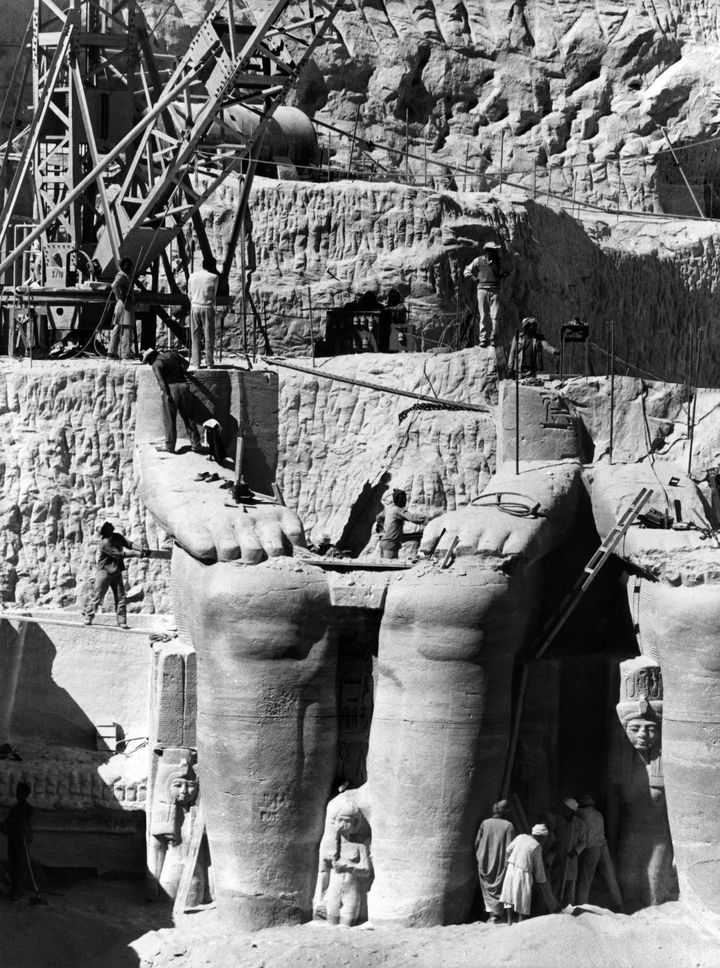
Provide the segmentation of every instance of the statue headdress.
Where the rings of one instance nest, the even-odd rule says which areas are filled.
[[[620,663],[620,700],[616,706],[617,714],[623,726],[633,719],[645,719],[661,723],[663,712],[663,687],[661,667],[658,662],[646,656],[641,656]]]

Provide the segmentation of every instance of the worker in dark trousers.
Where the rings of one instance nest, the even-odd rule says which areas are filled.
[[[410,513],[406,510],[407,496],[405,490],[393,489],[392,504],[388,506],[386,510],[378,515],[376,519],[376,527],[383,532],[379,542],[381,558],[397,559],[403,537],[403,530],[405,521],[419,525],[424,525],[427,520],[427,516]]]
[[[112,590],[114,598],[118,626],[123,629],[128,629],[126,614],[126,597],[123,576],[125,559],[134,557],[138,558],[151,556],[149,550],[135,545],[117,531],[111,523],[105,522],[100,529],[100,545],[97,570],[94,589],[84,611],[84,624],[90,625],[108,590]]]
[[[10,878],[11,895],[14,900],[23,895],[28,869],[28,859],[27,844],[32,843],[32,823],[33,807],[27,802],[32,788],[26,783],[20,780],[16,787],[16,802],[10,809],[7,816],[0,826],[1,831],[7,836],[8,871]]]
[[[513,338],[508,363],[508,378],[515,378],[518,368],[522,379],[533,378],[544,369],[544,354],[552,356],[557,355],[557,350],[548,343],[545,338],[538,330],[538,323],[536,317],[525,317],[522,321],[519,342],[517,335]]]
[[[178,412],[183,419],[192,450],[197,453],[202,453],[201,435],[193,415],[194,407],[194,400],[186,379],[188,363],[180,354],[173,350],[159,352],[154,349],[149,349],[144,352],[142,361],[151,366],[162,392],[166,451],[174,454],[177,440],[176,420]]]

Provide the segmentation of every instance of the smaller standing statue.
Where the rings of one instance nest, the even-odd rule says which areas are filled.
[[[186,862],[194,823],[197,819],[198,778],[195,769],[196,755],[193,750],[167,748],[160,751],[148,816],[148,898],[156,898],[160,892],[174,899],[177,893],[184,866]],[[198,862],[187,902],[189,906],[204,903],[207,886],[207,877],[204,865]]]
[[[367,920],[367,895],[371,885],[373,876],[371,853],[371,833],[369,825],[362,811],[352,801],[349,795],[341,794],[328,804],[325,828],[320,847],[318,879],[313,909],[316,918],[326,918],[329,924],[351,927]]]
[[[609,789],[608,826],[615,851],[618,879],[626,913],[646,906],[660,904],[678,896],[673,861],[673,850],[667,814],[662,766],[661,732],[663,708],[663,690],[661,669],[658,663],[648,657],[640,657],[620,663],[620,700],[616,708],[625,736]]]

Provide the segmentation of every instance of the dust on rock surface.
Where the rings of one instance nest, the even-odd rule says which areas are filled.
[[[321,968],[392,968],[399,964],[411,964],[419,968],[468,968],[479,965],[489,968],[505,965],[523,968],[572,968],[580,963],[589,968],[657,968],[660,964],[681,968],[713,968],[717,963],[717,942],[689,917],[687,910],[676,902],[632,916],[616,915],[595,907],[576,908],[574,913],[536,918],[510,928],[479,923],[459,926],[428,928],[368,926],[356,929],[332,929],[319,922],[294,927],[274,928],[252,934],[228,934],[214,911],[185,916],[175,930],[154,932],[135,942],[142,968],[215,968],[230,964],[235,968],[288,968],[309,964]]]

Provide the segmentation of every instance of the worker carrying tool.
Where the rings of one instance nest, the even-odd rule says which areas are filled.
[[[28,859],[27,844],[32,843],[32,827],[33,807],[27,802],[32,788],[26,783],[21,781],[16,784],[16,802],[10,809],[5,819],[0,824],[0,830],[7,838],[8,871],[10,878],[10,890],[12,899],[17,899],[23,895],[28,871]]]
[[[118,626],[123,629],[128,629],[126,614],[126,596],[123,576],[125,559],[134,557],[139,558],[150,558],[150,550],[132,543],[123,535],[116,531],[112,523],[106,522],[101,526],[99,534],[101,539],[98,558],[98,565],[93,593],[89,599],[84,612],[84,624],[91,625],[96,612],[101,605],[108,590],[112,590],[114,599]]]
[[[219,278],[216,271],[216,264],[214,258],[205,258],[201,269],[193,271],[189,276],[187,288],[190,303],[191,361],[193,366],[199,368],[201,357],[201,344],[204,339],[206,366],[214,367],[215,311]]]
[[[484,348],[496,344],[500,307],[500,286],[502,281],[509,273],[503,269],[500,259],[501,246],[496,242],[490,241],[483,246],[483,253],[465,268],[464,277],[475,279],[477,287],[477,296],[479,320],[479,345]]]
[[[557,355],[557,350],[548,343],[543,335],[538,332],[538,321],[534,316],[523,318],[519,338],[517,332],[513,339],[509,357],[507,374],[509,378],[514,379],[518,370],[521,378],[535,377],[537,373],[544,371],[544,353],[551,355]]]
[[[403,536],[404,522],[406,521],[421,525],[425,524],[427,520],[426,516],[411,513],[406,510],[407,496],[405,490],[393,489],[392,503],[376,517],[376,528],[383,531],[380,540],[380,550],[382,558],[397,559]]]
[[[128,258],[122,258],[119,264],[119,269],[111,285],[111,290],[116,299],[111,332],[107,355],[111,359],[118,359],[127,360],[133,358],[132,338],[135,330],[135,313],[132,289],[131,273],[133,264]]]
[[[169,453],[175,453],[177,438],[176,420],[178,412],[183,419],[190,443],[191,449],[196,453],[203,453],[200,431],[194,416],[195,406],[194,399],[187,382],[186,375],[188,363],[178,352],[171,350],[159,352],[155,348],[144,351],[142,358],[142,362],[151,366],[162,393],[163,409],[163,418],[165,434],[165,450]]]

